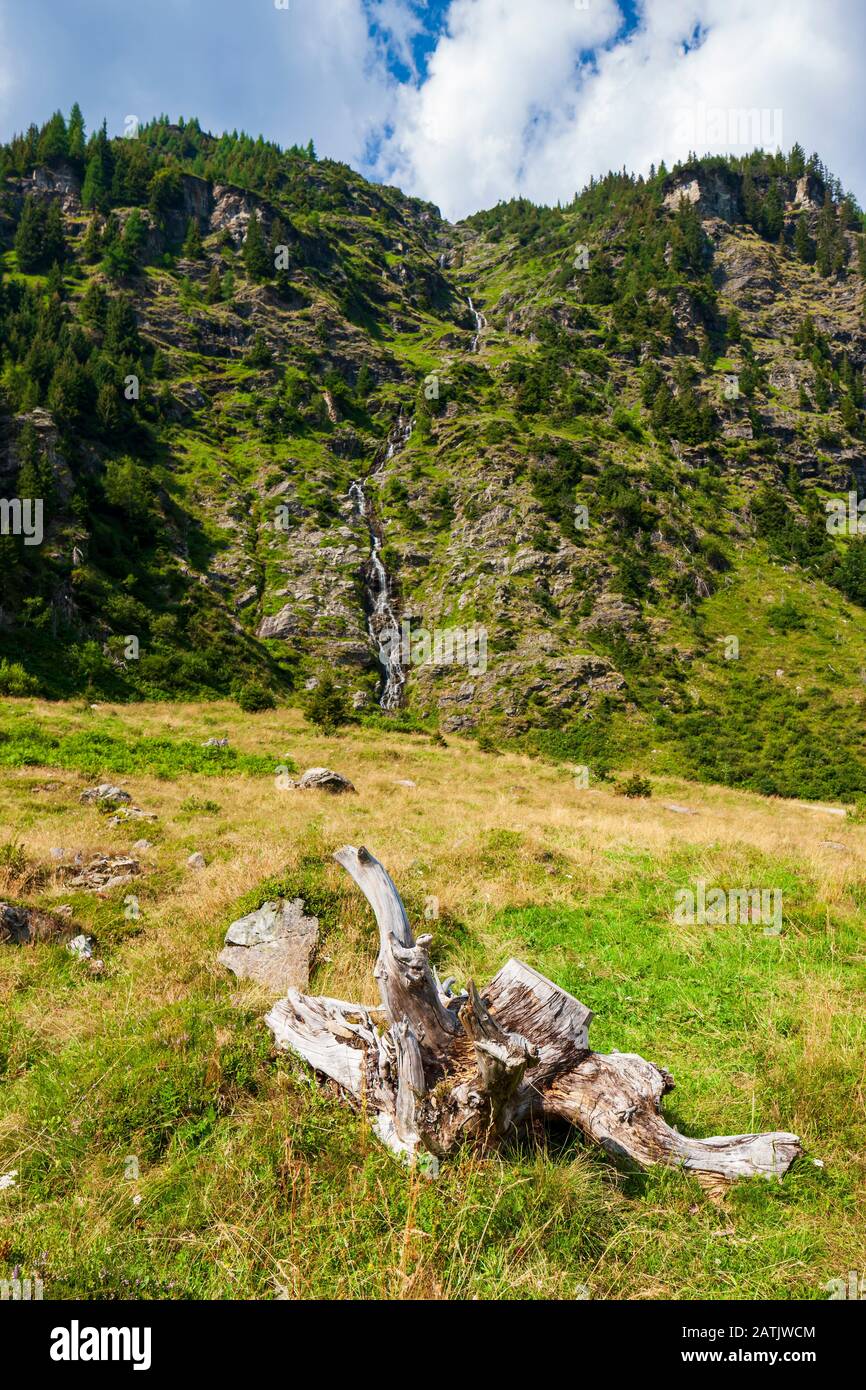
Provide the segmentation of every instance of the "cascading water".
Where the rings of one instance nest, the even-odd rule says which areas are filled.
[[[479,349],[480,336],[483,330],[487,326],[485,316],[475,309],[473,302],[472,297],[468,295],[468,306],[475,319],[476,331],[475,336],[473,337],[471,349],[473,353],[477,353]]]
[[[367,589],[369,609],[368,631],[377,651],[382,673],[382,688],[380,696],[380,708],[392,711],[400,706],[406,678],[401,662],[401,641],[400,626],[391,601],[391,587],[388,575],[381,558],[382,542],[381,528],[366,491],[369,476],[362,481],[354,481],[349,487],[349,496],[355,505],[359,516],[367,523],[371,544]],[[389,438],[385,461],[390,460],[407,442],[412,430],[412,421],[400,416]]]

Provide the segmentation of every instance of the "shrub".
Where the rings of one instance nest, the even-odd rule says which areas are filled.
[[[617,783],[614,788],[615,793],[629,798],[649,798],[652,794],[652,787],[648,779],[638,774],[633,774],[622,782]]]
[[[350,716],[344,693],[335,684],[331,676],[327,673],[320,681],[308,700],[305,711],[306,718],[326,734],[331,734],[339,727],[348,723]]]
[[[272,693],[263,686],[253,683],[237,688],[234,697],[243,713],[255,713],[276,708],[276,701]]]
[[[23,696],[36,694],[39,690],[39,682],[25,670],[20,663],[7,661],[4,657],[0,662],[0,694],[7,696]]]

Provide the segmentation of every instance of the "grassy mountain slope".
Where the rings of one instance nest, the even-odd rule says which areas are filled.
[[[824,501],[864,486],[862,215],[816,158],[790,155],[695,161],[644,180],[611,174],[559,210],[509,203],[450,227],[433,208],[303,151],[156,121],[131,140],[83,142],[55,121],[3,149],[3,493],[50,496],[45,546],[0,538],[0,650],[52,696],[85,690],[115,698],[226,694],[252,682],[295,700],[327,670],[366,719],[376,710],[381,674],[369,633],[370,533],[348,490],[365,477],[397,615],[428,631],[483,624],[490,637],[486,672],[423,664],[408,670],[405,719],[525,745],[599,770],[622,760],[787,795],[855,797],[866,792],[861,623],[866,594],[866,540],[826,533]],[[26,693],[27,678],[6,669],[6,689]],[[486,322],[477,338],[469,297]]]

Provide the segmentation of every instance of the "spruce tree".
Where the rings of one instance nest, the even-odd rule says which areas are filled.
[[[66,258],[66,244],[63,219],[59,202],[52,201],[46,212],[43,238],[42,261],[45,266],[57,262],[62,264]]]
[[[79,105],[76,101],[71,108],[67,130],[68,152],[69,158],[79,166],[83,166],[85,154],[85,130],[84,119]]]
[[[89,220],[87,230],[82,245],[82,256],[86,262],[92,263],[99,257],[101,249],[101,230],[98,217],[94,214]]]
[[[795,253],[802,262],[808,265],[813,264],[815,259],[815,244],[809,232],[808,221],[805,214],[801,213],[797,221],[794,243]]]
[[[29,194],[25,199],[14,240],[14,246],[20,271],[30,273],[39,269],[43,261],[46,213],[43,205]]]
[[[68,137],[66,124],[61,111],[56,111],[43,129],[39,141],[37,155],[39,162],[48,164],[66,159],[68,155]]]
[[[207,303],[212,304],[219,302],[222,297],[222,284],[218,265],[214,264],[211,268],[208,279],[205,294],[205,299]]]
[[[198,221],[195,217],[191,217],[188,222],[186,236],[183,246],[183,255],[188,258],[198,260],[203,258],[204,252]]]
[[[261,224],[257,216],[253,213],[250,217],[243,249],[243,259],[248,275],[255,280],[263,280],[270,277],[272,266],[263,234]]]

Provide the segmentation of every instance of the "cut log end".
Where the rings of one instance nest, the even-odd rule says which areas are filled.
[[[470,981],[465,994],[453,995],[448,980],[442,985],[428,958],[429,936],[414,938],[399,892],[385,869],[366,848],[346,846],[334,854],[370,901],[379,929],[379,952],[374,971],[381,998],[381,1009],[290,992],[266,1017],[278,1046],[296,1052],[372,1114],[375,1132],[396,1153],[411,1160],[422,1150],[443,1159],[460,1142],[494,1143],[523,1122],[539,1117],[566,1120],[613,1156],[644,1166],[667,1165],[693,1173],[714,1194],[739,1177],[781,1178],[802,1150],[798,1137],[787,1132],[690,1138],[667,1124],[661,1112],[661,1099],[674,1085],[669,1071],[632,1053],[593,1053],[589,1043],[590,1009],[520,960],[509,960],[483,992]]]

